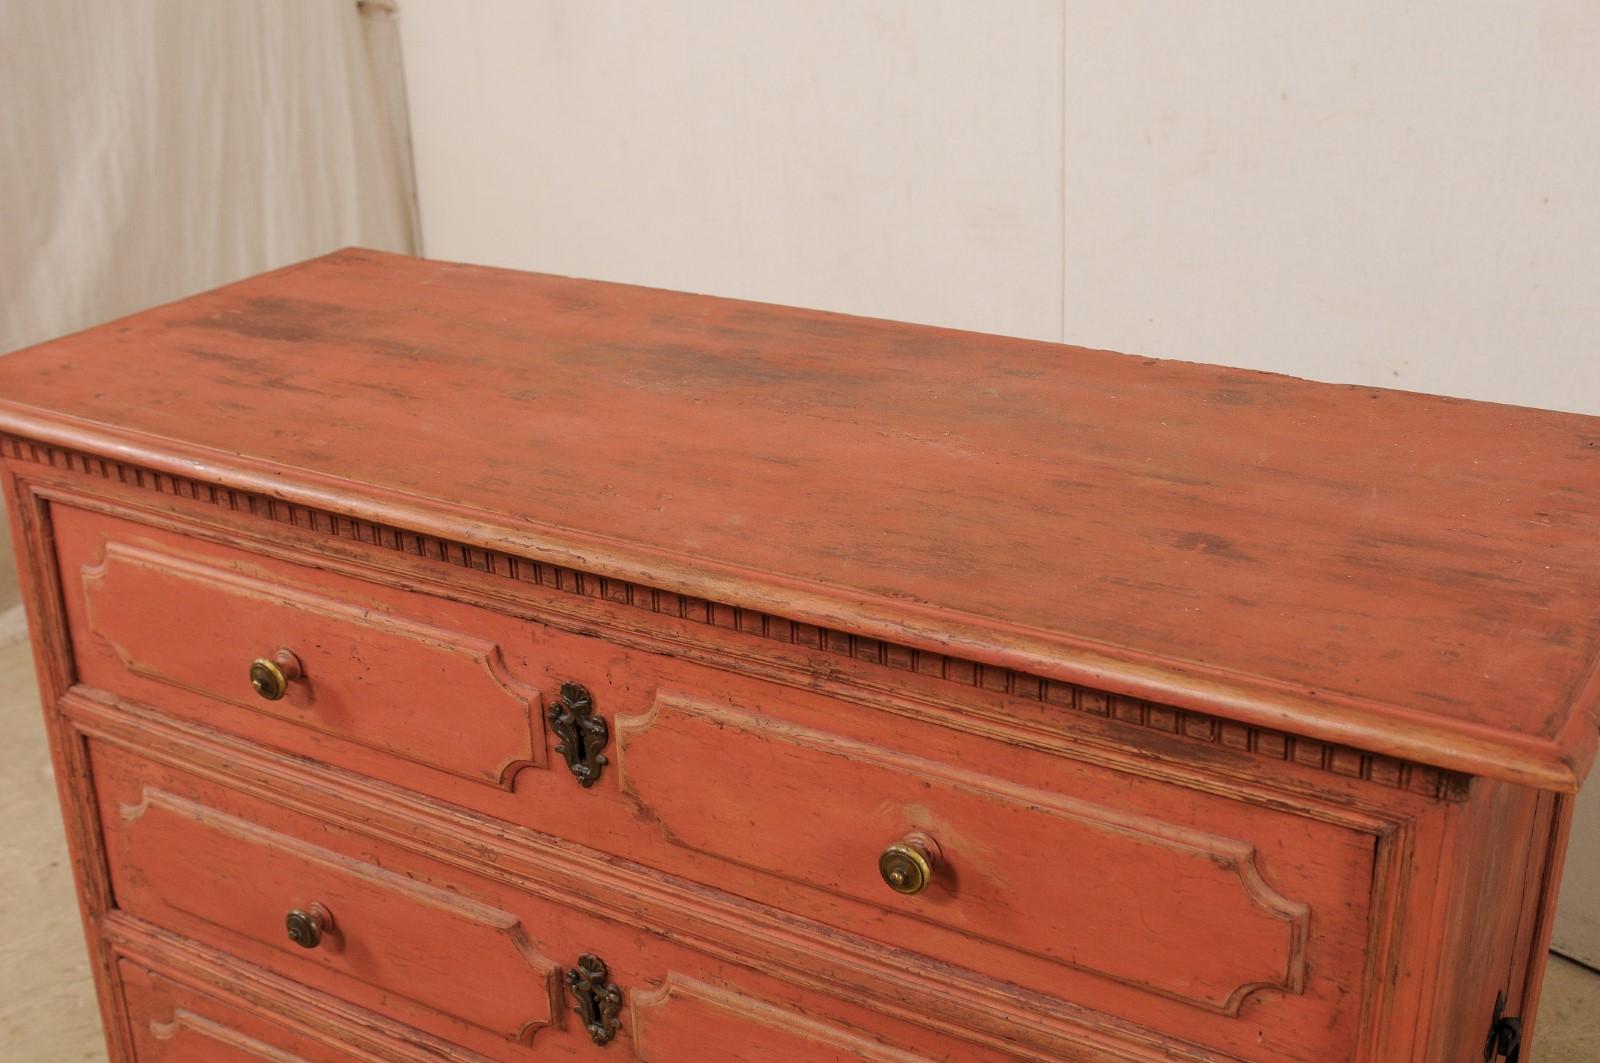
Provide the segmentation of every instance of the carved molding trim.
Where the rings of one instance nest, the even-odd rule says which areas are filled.
[[[813,650],[1116,721],[1123,724],[1442,799],[1459,797],[1464,778],[1437,768],[1052,679],[799,622],[765,612],[707,600],[434,537],[65,448],[1,435],[0,457],[96,477],[130,487],[213,505],[223,510],[566,593],[599,599],[653,613]]]
[[[483,1056],[387,1017],[358,1007],[251,964],[112,909],[99,922],[107,955],[120,971],[123,987],[132,979],[151,979],[162,989],[201,1008],[216,1004],[266,1015],[285,1030],[337,1048],[340,1060],[363,1063],[483,1063]],[[152,1019],[152,1035],[163,1037]],[[185,1008],[174,1008],[174,1020]]]
[[[983,844],[983,860],[1005,866],[1014,882],[999,896],[983,895],[982,873],[964,876],[966,916],[950,921],[933,910],[917,912],[917,918],[988,945],[1072,968],[1231,1016],[1257,991],[1304,992],[1311,909],[1274,889],[1261,873],[1253,843],[1173,823],[1151,815],[1051,793],[720,704],[665,692],[642,714],[617,717],[619,787],[670,842],[684,848],[905,915],[901,899],[875,887],[864,893],[831,864],[852,842],[874,849],[872,812],[855,809],[843,825],[822,810],[812,810],[820,835],[794,834],[792,848],[771,853],[756,839],[783,835],[783,827],[753,808],[746,817],[756,838],[719,817],[708,830],[696,813],[734,801],[749,778],[761,778],[772,763],[762,759],[778,751],[785,766],[805,757],[807,778],[827,778],[830,764],[848,764],[854,795],[870,810],[885,793],[936,794],[944,826],[962,838],[980,822],[993,830]],[[1071,917],[1089,898],[1074,897],[1075,875],[1035,895],[1052,877],[1015,838],[1024,830],[1028,838],[1050,837],[1050,861],[1064,852],[1131,872],[1121,887],[1120,906],[1140,911],[1145,932],[1162,941],[1177,928],[1162,921],[1191,922],[1198,911],[1233,928],[1234,951],[1193,957],[1180,978],[1163,981],[1164,970],[1130,964],[1126,938],[1104,947],[1094,934],[1075,935]],[[638,759],[633,750],[654,735],[689,736],[697,723],[722,737],[718,769],[700,774],[692,781],[667,785],[650,766],[678,762],[672,747]],[[1005,910],[1012,902],[1049,915],[1030,917],[1028,934],[1012,937]],[[1210,887],[1185,913],[1171,884],[1180,879]],[[803,854],[812,848],[830,854],[819,866]],[[886,920],[875,932],[893,942],[895,934]],[[1260,954],[1255,965],[1237,959],[1245,950]],[[1033,894],[1025,904],[1011,896],[1019,889]],[[1108,915],[1090,916],[1104,930]],[[898,829],[923,828],[914,820]]]
[[[157,1040],[171,1041],[186,1029],[197,1036],[235,1050],[244,1055],[275,1063],[307,1063],[303,1058],[278,1049],[232,1028],[213,1021],[183,1008],[176,1008],[172,1013],[171,1019],[165,1022],[154,1019],[149,1020],[152,1034]]]
[[[634,994],[629,1008],[635,1052],[648,1063],[672,1058],[667,1054],[693,1036],[698,1022],[708,1013],[720,1018],[738,1020],[750,1030],[752,1043],[768,1049],[776,1036],[779,1044],[797,1051],[824,1045],[839,1055],[874,1063],[917,1063],[924,1058],[859,1035],[843,1027],[832,1025],[766,1002],[671,971],[657,988]],[[666,1054],[656,1055],[658,1034],[667,1033]],[[674,1010],[687,1013],[677,1029],[661,1030],[674,1022]]]
[[[103,639],[130,673],[256,712],[282,719],[474,781],[510,791],[521,768],[546,764],[541,691],[510,673],[497,642],[468,633],[436,627],[403,616],[378,614],[349,602],[281,582],[274,584],[168,553],[116,541],[104,542],[97,562],[82,569],[83,599],[90,630]],[[159,659],[164,636],[149,631],[138,615],[107,614],[103,605],[108,584],[148,572],[162,580],[161,592],[173,595],[178,587],[227,605],[232,611],[292,609],[307,617],[325,620],[342,630],[365,630],[368,642],[402,651],[404,657],[455,669],[450,676],[454,694],[473,695],[479,728],[489,740],[482,745],[458,742],[410,743],[380,740],[356,724],[358,715],[347,708],[337,713],[341,727],[322,718],[316,700],[303,704],[292,698],[272,702],[239,694],[211,672],[170,666]],[[129,644],[142,641],[142,655]],[[151,599],[144,599],[136,608],[149,608]],[[241,679],[237,690],[249,691]],[[342,679],[335,668],[331,681]]]
[[[473,945],[481,963],[492,964],[505,974],[503,998],[469,1014],[430,993],[414,993],[409,1000],[515,1042],[530,1045],[536,1032],[560,1022],[562,999],[561,968],[538,952],[517,915],[282,833],[146,784],[137,803],[120,805],[118,812],[127,828],[144,827],[148,836],[141,847],[129,845],[143,856],[137,871],[161,899],[189,916],[261,939],[253,930],[218,917],[216,907],[226,901],[215,888],[185,897],[174,881],[165,881],[161,854],[199,843],[210,854],[230,842],[249,850],[255,867],[270,863],[321,870],[331,881],[354,884],[365,898],[383,897],[402,905],[406,918],[427,921],[447,929],[469,954]],[[516,1019],[514,1029],[496,1025],[496,1012],[521,1014],[517,999],[536,1012],[530,1017]],[[363,913],[368,931],[375,934],[387,928],[372,908]],[[363,950],[381,949],[376,941],[364,941]],[[340,968],[342,973],[361,979],[354,969]],[[513,959],[501,960],[508,950]]]

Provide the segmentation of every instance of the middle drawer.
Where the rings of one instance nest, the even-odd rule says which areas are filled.
[[[816,1059],[1001,1060],[1008,1055],[684,949],[661,936],[590,915],[576,897],[567,904],[454,868],[214,781],[146,759],[127,749],[92,739],[89,749],[115,907],[120,912],[493,1059],[511,1061],[581,1053],[592,1042],[610,1047],[609,1056],[666,1062],[699,1057],[691,1046],[812,1042]]]

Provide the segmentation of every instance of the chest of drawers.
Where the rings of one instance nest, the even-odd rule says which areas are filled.
[[[437,263],[350,250],[135,316],[0,360],[0,444],[52,747],[113,1060],[788,1060],[1481,1061],[1527,1052],[1572,802],[1595,751],[1600,584],[1600,421],[636,288]]]

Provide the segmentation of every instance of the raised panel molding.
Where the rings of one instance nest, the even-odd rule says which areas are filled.
[[[308,1063],[302,1057],[276,1048],[236,1030],[182,1008],[174,1009],[170,1019],[163,1021],[152,1019],[150,1023],[152,1035],[158,1040],[176,1045],[197,1038],[211,1043],[212,1047],[200,1050],[210,1054],[200,1057],[190,1050],[183,1058],[205,1058],[216,1063],[226,1063],[233,1059],[266,1061],[266,1063]],[[225,1057],[216,1056],[216,1046],[220,1046],[227,1052]]]
[[[679,694],[661,693],[648,713],[616,718],[618,786],[674,844],[927,921],[1000,947],[1027,953],[1233,1016],[1251,994],[1268,988],[1296,994],[1304,989],[1310,909],[1274,890],[1259,873],[1254,846],[1247,842],[1014,784],[911,755]],[[923,897],[900,898],[877,881],[876,852],[909,831],[922,831],[940,841],[947,866]],[[789,779],[821,792],[850,792],[854,798],[846,815],[784,802]],[[679,765],[705,750],[716,750],[714,763],[686,775]],[[1174,949],[1184,952],[1183,965],[1170,963]],[[917,949],[915,939],[893,943]]]
[[[471,780],[510,790],[520,769],[547,763],[540,690],[510,675],[496,642],[374,611],[318,593],[260,579],[145,547],[110,540],[97,563],[84,567],[81,576],[90,629],[108,644],[130,672],[377,749]],[[272,701],[253,696],[245,674],[250,658],[279,649],[281,631],[307,632],[290,648],[302,658],[308,673],[283,699]],[[197,615],[183,618],[189,625],[202,620],[204,628],[174,639],[170,624],[150,624],[149,617],[170,610],[180,600]],[[459,725],[462,713],[471,713],[472,727]],[[441,712],[437,704],[447,698],[453,708]]]
[[[381,969],[417,990],[415,1002],[517,1042],[530,1043],[537,1031],[562,1021],[561,967],[537,952],[516,915],[278,832],[148,785],[137,803],[119,807],[126,835],[120,880],[133,891],[123,903],[159,903],[209,925],[283,949],[298,959],[362,981],[369,970]],[[282,911],[315,901],[329,903],[335,922],[333,936],[316,949],[298,950],[283,937]],[[419,976],[432,968],[440,949],[464,960],[478,982],[496,987],[493,993],[475,994],[453,983],[439,983]],[[205,861],[207,879],[225,888],[198,891],[185,853]]]
[[[306,1036],[358,1063],[483,1063],[483,1056],[387,1017],[355,1006],[188,939],[112,910],[100,921],[105,940],[117,968],[124,991],[143,1003],[130,1000],[130,1019],[136,1023],[140,1014],[156,1019],[147,1028],[160,1026],[160,1016],[171,1015],[187,999],[197,1007],[264,1017],[297,1037]]]
[[[634,991],[629,1009],[633,1047],[641,1063],[675,1063],[687,1059],[804,1059],[811,1063],[921,1063],[926,1058],[741,994],[674,973],[655,989]]]

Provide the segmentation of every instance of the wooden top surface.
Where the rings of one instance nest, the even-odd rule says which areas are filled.
[[[1600,609],[1600,419],[1431,397],[759,304],[348,250],[0,358],[0,429],[562,564],[1460,770],[1567,790],[1575,787],[1595,754]]]

